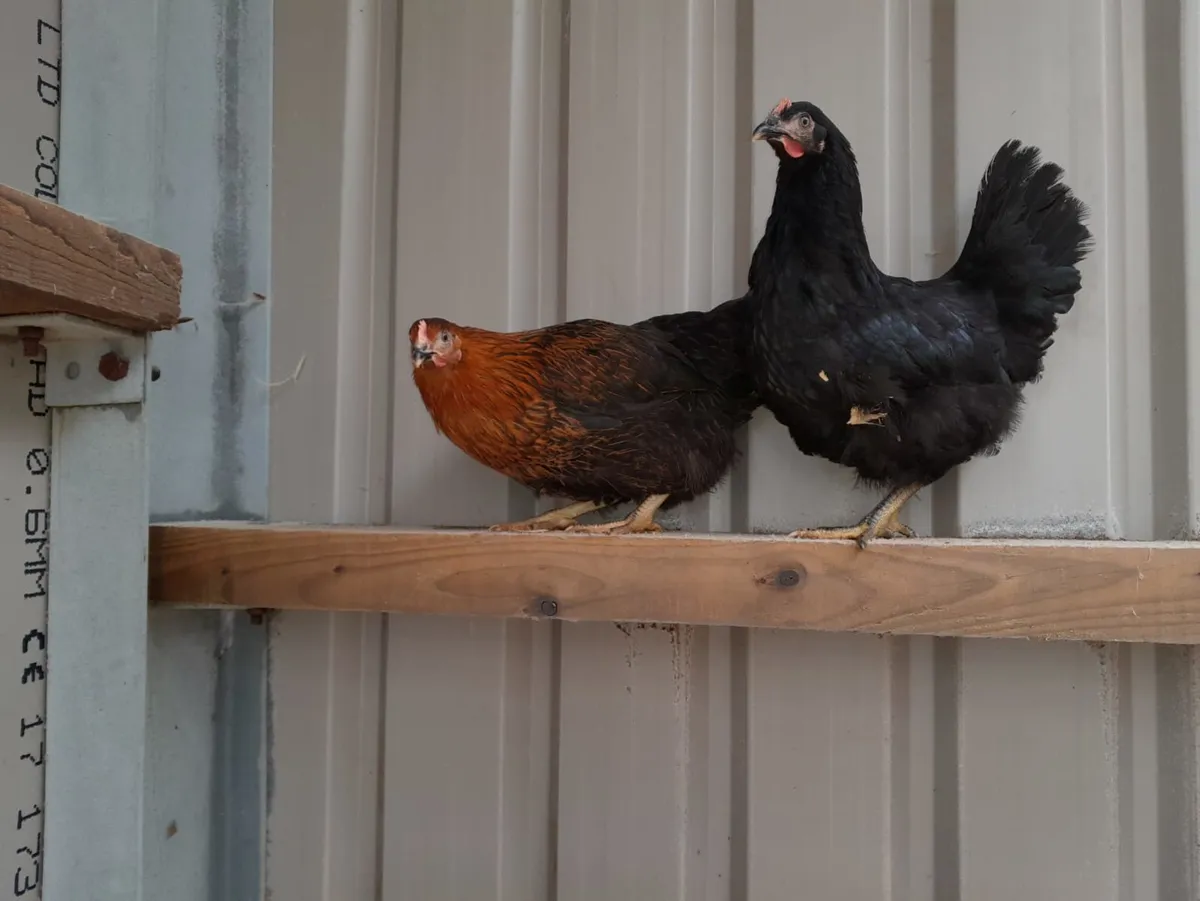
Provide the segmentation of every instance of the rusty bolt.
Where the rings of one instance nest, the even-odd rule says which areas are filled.
[[[100,358],[98,368],[101,375],[109,381],[119,381],[127,376],[129,369],[129,361],[115,352],[110,351]]]
[[[28,326],[22,326],[18,328],[18,336],[22,342],[24,356],[30,358],[37,357],[42,353],[43,349],[40,343],[44,336],[44,329],[40,327]]]

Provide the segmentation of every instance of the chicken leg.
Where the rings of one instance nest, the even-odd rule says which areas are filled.
[[[590,501],[582,501],[554,509],[525,520],[509,523],[502,523],[491,526],[489,531],[513,532],[538,532],[566,530],[574,525],[577,518],[593,511],[602,509],[609,505]]]
[[[843,540],[855,540],[861,550],[874,538],[916,537],[915,532],[898,520],[900,508],[924,486],[918,482],[910,485],[894,489],[865,517],[858,523],[850,527],[834,528],[801,529],[791,533],[788,537],[795,538]]]
[[[669,498],[669,494],[657,494],[647,498],[625,519],[597,525],[571,525],[568,531],[593,534],[631,534],[663,531],[662,526],[655,522],[654,517],[659,508]]]

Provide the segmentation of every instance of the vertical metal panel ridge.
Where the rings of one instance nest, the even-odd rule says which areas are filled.
[[[551,624],[485,620],[465,621],[436,617],[393,617],[389,624],[384,841],[382,887],[383,897],[547,899],[549,763]],[[431,684],[428,673],[440,674]]]
[[[734,872],[735,842],[744,842],[744,830],[736,823],[734,782],[739,770],[734,730],[736,705],[745,699],[737,693],[734,669],[739,664],[734,655],[733,630],[724,628],[689,629],[683,655],[677,649],[675,660],[686,699],[688,722],[687,744],[681,749],[686,763],[684,782],[686,822],[681,848],[684,900],[723,901],[737,897]]]
[[[271,460],[270,510],[273,518],[333,522],[381,522],[387,517],[393,329],[391,323],[396,56],[399,27],[397,2],[331,3],[314,1],[275,7],[274,56],[272,259],[273,284]],[[378,615],[287,614],[273,617],[270,641],[270,752],[266,890],[271,896],[299,901],[365,901],[378,895],[384,620]]]
[[[336,521],[381,522],[386,500],[384,492],[392,403],[392,372],[394,326],[392,320],[393,232],[391,226],[394,213],[395,60],[398,11],[397,0],[376,0],[367,4],[348,4],[343,136],[344,162],[340,191],[338,297],[336,328],[338,397],[335,421],[334,505]]]
[[[154,170],[137,169],[140,177],[155,185],[155,239],[180,253],[184,266],[182,307],[195,321],[155,337],[151,356],[164,375],[151,386],[151,403],[159,412],[152,417],[151,508],[155,519],[255,519],[267,514],[267,410],[269,238],[269,54],[270,4],[259,0],[208,0],[202,3],[162,0],[151,5],[158,24],[156,93],[148,101],[162,120],[149,122],[142,138],[123,132],[133,144],[147,139],[158,144]],[[123,100],[140,107],[142,98]]]
[[[749,676],[749,781],[748,876],[749,897],[771,901],[793,898],[796,886],[803,885],[816,896],[883,897],[890,884],[889,812],[892,801],[892,653],[887,639],[878,636],[797,634],[773,630],[757,630],[750,633]]]
[[[737,63],[736,4],[679,0],[657,5],[572,0],[570,33],[567,270],[565,319],[591,315],[627,323],[663,312],[709,307],[734,295],[732,220],[720,211],[732,207],[734,89]],[[734,877],[731,826],[734,767],[730,735],[734,704],[730,630],[625,624],[563,625],[559,748],[557,898],[604,900],[633,897],[729,899]],[[685,520],[720,527],[729,516],[701,503],[684,512]]]
[[[914,59],[928,59],[928,64],[922,68],[925,79],[916,80],[918,89],[928,97],[928,147],[925,159],[914,159],[914,180],[928,182],[928,192],[916,192],[914,229],[929,228],[923,253],[925,271],[917,258],[912,261],[915,279],[942,274],[957,259],[966,231],[957,213],[958,195],[956,96],[957,89],[956,0],[930,0],[918,7],[923,23],[914,36],[919,43],[913,48]],[[961,534],[959,490],[961,472],[955,469],[934,486],[930,496],[930,529],[933,534],[956,536]],[[914,157],[922,156],[919,148]]]
[[[560,736],[558,897],[606,901],[637,896],[671,898],[727,898],[729,891],[731,766],[728,734],[731,709],[728,631],[639,624],[569,624],[563,626],[563,695]]]
[[[888,801],[886,813],[884,846],[887,886],[885,896],[906,901],[934,901],[939,858],[939,831],[937,747],[939,722],[936,690],[938,686],[937,646],[933,638],[888,638],[890,692],[886,747],[888,755]]]
[[[1028,389],[1023,423],[995,458],[968,463],[959,475],[959,511],[966,534],[997,535],[1150,537],[1172,527],[1168,497],[1182,486],[1174,413],[1181,357],[1174,337],[1159,345],[1163,329],[1176,329],[1169,285],[1180,277],[1168,242],[1151,249],[1146,241],[1157,230],[1171,230],[1172,211],[1153,198],[1172,189],[1171,94],[1151,87],[1171,82],[1170,61],[1148,59],[1163,46],[1150,36],[1170,28],[1167,8],[1112,0],[1083,20],[1075,3],[1066,0],[1046,7],[958,5],[956,107],[961,222],[968,222],[977,174],[1002,139],[1014,136],[1042,147],[1043,157],[1065,167],[1065,182],[1090,206],[1095,248],[1082,268],[1084,286],[1047,356],[1045,379]],[[1155,700],[1179,674],[1148,671],[1146,652],[1068,645],[961,642],[961,689],[958,708],[959,877],[963,896],[1052,895],[1065,898],[1154,898],[1162,875],[1161,829],[1183,828],[1170,806],[1155,813],[1157,787],[1183,775],[1176,764],[1162,771],[1160,738],[1174,716]],[[1037,822],[1058,837],[1052,846],[1035,844],[1014,825]],[[1019,23],[1038,15],[1043,27],[1030,30]],[[1026,861],[1019,871],[1002,864],[1011,858]],[[1010,64],[1014,52],[1026,62],[1014,72]],[[1150,362],[1151,346],[1164,358]],[[1069,756],[1075,767],[1059,768]]]
[[[1006,641],[976,642],[964,656],[960,719],[961,750],[962,882],[964,896],[1001,897],[1118,898],[1118,811],[1113,791],[1118,775],[1117,737],[1112,727],[1118,662],[1116,648],[1067,643],[1042,646]],[[1022,824],[1039,823],[1046,832],[1013,827]],[[1013,859],[1024,861],[1019,869],[1007,864]],[[1047,834],[1056,836],[1052,844],[1040,839]],[[1005,667],[1007,678],[999,678],[998,667]]]
[[[690,0],[686,8],[686,48],[681,68],[684,84],[679,91],[686,100],[684,195],[682,199],[681,254],[665,259],[668,270],[682,262],[679,308],[705,310],[738,295],[744,276],[734,271],[737,249],[732,212],[736,182],[734,136],[740,136],[735,111],[737,59],[736,0]],[[710,531],[731,531],[736,505],[734,496],[745,476],[735,475],[679,512],[682,524],[699,523]]]
[[[122,0],[99,11],[89,4],[66,4],[77,25],[77,42],[67,37],[68,77],[64,84],[64,192],[74,208],[180,252],[185,270],[182,304],[195,323],[155,337],[150,354],[164,376],[149,386],[150,514],[154,519],[262,517],[266,511],[266,392],[259,387],[267,368],[265,307],[249,296],[267,293],[266,227],[269,185],[266,162],[269,58],[262,53],[269,29],[269,4],[251,0],[181,3],[174,0]],[[255,690],[217,695],[217,679],[253,679],[261,664],[261,634],[252,628],[233,629],[237,675],[223,669],[230,633],[220,631],[215,614],[153,616],[146,730],[144,859],[146,896],[190,899],[252,897],[258,886],[261,797],[259,793],[260,713]],[[178,744],[179,733],[200,739]]]
[[[1045,378],[1028,388],[1020,426],[1005,442],[998,456],[974,460],[959,469],[960,513],[967,535],[1050,537],[1110,537],[1120,512],[1114,505],[1114,443],[1121,440],[1124,412],[1115,406],[1114,382],[1124,377],[1120,359],[1114,357],[1109,338],[1124,318],[1115,239],[1116,191],[1121,173],[1114,170],[1114,137],[1120,125],[1106,105],[1113,92],[1111,5],[1104,6],[1104,15],[1079,16],[1071,0],[1046,5],[1023,1],[1003,6],[961,4],[956,13],[959,68],[956,90],[960,219],[970,221],[975,191],[987,163],[1003,140],[1016,136],[1041,148],[1044,158],[1065,167],[1065,182],[1089,204],[1097,247],[1082,266],[1084,287],[1071,313],[1061,317],[1055,343],[1047,355]],[[1042,27],[1023,28],[1025,16],[1038,17]],[[1101,138],[1083,140],[1079,136],[1092,133],[1100,122]],[[1011,64],[1014,52],[1028,62],[1014,70]]]
[[[962,643],[957,639],[933,639],[933,677],[932,707],[933,747],[929,762],[933,780],[932,796],[932,896],[935,901],[952,901],[961,895],[961,770],[962,750],[960,722],[961,704],[961,673]]]
[[[1129,856],[1134,869],[1131,881],[1137,897],[1194,898],[1200,890],[1200,861],[1198,857],[1200,778],[1197,762],[1200,732],[1200,673],[1194,648],[1134,647],[1130,652],[1133,657],[1129,738],[1128,784],[1123,786],[1122,803],[1130,809],[1132,847]]]
[[[1187,410],[1194,411],[1200,399],[1200,0],[1181,0],[1181,51],[1184,213],[1185,237],[1185,293]],[[1200,417],[1192,411],[1188,418],[1187,439],[1188,508],[1184,534],[1200,538]]]
[[[170,3],[168,22],[175,38],[198,43],[204,24],[211,33],[212,105],[216,112],[211,166],[219,188],[214,220],[210,223],[212,276],[217,290],[203,296],[212,318],[215,347],[210,349],[211,389],[214,414],[210,482],[216,517],[264,519],[268,501],[270,236],[270,89],[272,4],[263,0],[214,0],[209,18],[194,4]],[[267,645],[267,630],[243,617],[222,613],[216,643],[208,645],[217,652],[213,738],[209,897],[223,901],[250,901],[262,895],[265,793],[263,760]],[[160,218],[196,229],[201,219],[173,205]],[[176,72],[174,91],[195,89],[196,79]],[[181,179],[195,184],[203,165]],[[178,141],[179,133],[168,118],[168,134]],[[168,141],[169,154],[180,144]]]
[[[550,623],[508,623],[504,635],[501,720],[501,768],[498,774],[500,818],[497,827],[499,865],[497,898],[506,901],[554,901],[554,874],[557,870],[557,844],[554,803],[558,788],[558,746],[553,733],[559,721],[558,692],[560,637]]]
[[[770,901],[792,897],[799,885],[815,896],[920,899],[927,895],[934,819],[926,801],[932,774],[920,766],[933,742],[933,674],[928,645],[864,635],[841,636],[753,630],[748,634],[747,721],[748,763],[746,897]],[[915,246],[931,228],[932,210],[914,200],[930,192],[930,170],[914,171],[916,158],[928,155],[931,138],[918,127],[933,116],[927,96],[930,14],[925,4],[897,4],[882,0],[867,4],[797,7],[779,0],[757,0],[753,10],[753,108],[746,124],[759,120],[781,96],[817,102],[851,138],[864,187],[864,226],[878,264],[898,274],[913,274]],[[869,492],[853,490],[853,473],[833,464],[801,456],[784,430],[765,413],[756,420],[750,434],[748,511],[750,528],[773,531],[852,520],[878,499]],[[777,159],[766,147],[753,146],[754,238],[760,236],[774,189]],[[797,34],[827,36],[797,51]],[[855,63],[845,62],[852,46]]]
[[[1117,238],[1122,265],[1123,329],[1117,328],[1113,337],[1121,346],[1123,377],[1119,399],[1125,427],[1118,466],[1122,535],[1133,539],[1178,537],[1186,525],[1186,421],[1176,414],[1185,388],[1184,305],[1166,299],[1177,295],[1184,277],[1183,260],[1178,257],[1182,227],[1181,143],[1178,131],[1180,95],[1178,62],[1164,62],[1160,46],[1178,38],[1178,0],[1119,3],[1119,40],[1114,40],[1121,115],[1118,130],[1123,208]],[[1161,206],[1155,198],[1168,199]]]
[[[274,10],[273,186],[271,270],[273,296],[271,334],[272,383],[270,427],[271,467],[269,506],[272,517],[314,521],[330,519],[336,453],[337,379],[311,375],[337,372],[337,314],[340,238],[341,183],[344,150],[341,138],[344,119],[347,14],[344,5],[312,0]],[[289,379],[303,360],[304,366],[296,380]]]
[[[211,385],[217,427],[212,430],[211,487],[215,508],[228,518],[262,517],[266,511],[266,393],[261,381],[266,372],[267,330],[257,326],[265,320],[267,287],[266,207],[254,201],[267,190],[267,136],[255,134],[255,124],[268,115],[269,101],[261,82],[269,71],[260,56],[269,32],[269,16],[256,15],[258,3],[241,0],[219,0],[215,5],[214,63],[216,70],[215,170],[218,178],[217,206],[210,250],[217,291],[214,315],[215,350]],[[242,358],[261,358],[263,366],[249,372]]]
[[[1110,675],[1117,685],[1112,728],[1116,730],[1117,752],[1115,808],[1119,846],[1114,850],[1118,867],[1120,899],[1189,897],[1179,877],[1184,874],[1189,856],[1176,843],[1176,835],[1185,843],[1189,832],[1175,805],[1159,788],[1169,782],[1173,795],[1187,797],[1187,788],[1180,792],[1180,786],[1194,784],[1174,757],[1179,745],[1170,739],[1163,727],[1172,721],[1190,723],[1190,717],[1182,717],[1165,701],[1179,686],[1178,672],[1168,673],[1168,666],[1178,670],[1179,656],[1170,652],[1183,649],[1160,649],[1147,645],[1124,645],[1116,648],[1116,668]],[[1164,886],[1172,886],[1176,890],[1163,893]],[[1167,653],[1159,660],[1160,650]]]
[[[468,0],[405,2],[400,67],[396,253],[395,346],[407,348],[409,325],[419,317],[435,315],[486,328],[504,329],[510,320],[513,300],[508,291],[510,280],[511,167],[513,82],[513,4],[474,5]],[[507,516],[509,489],[507,480],[466,456],[436,432],[411,381],[411,367],[406,361],[398,370],[394,401],[392,519],[399,524],[444,525],[484,525]]]
[[[560,161],[563,6],[556,0],[497,3],[408,1],[404,4],[400,65],[396,248],[395,347],[406,350],[408,325],[417,317],[436,315],[499,330],[533,325],[554,314],[560,291]],[[550,901],[556,863],[550,806],[555,784],[551,730],[557,704],[556,633],[552,624],[392,617],[388,624],[381,868],[384,897],[462,897]],[[437,435],[411,381],[409,363],[397,353],[393,440],[392,520],[411,524],[488,524],[525,511],[530,499]]]
[[[555,135],[560,103],[553,84],[544,84],[543,55],[556,55],[560,44],[545,40],[546,25],[562,21],[560,0],[514,0],[511,57],[512,61],[509,142],[508,188],[510,199],[507,232],[509,260],[507,291],[510,301],[507,328],[517,330],[538,327],[544,302],[541,293],[544,287],[555,288],[544,283],[547,270],[540,262],[557,260],[559,235],[552,218],[545,228],[546,194],[557,192],[559,157],[553,145],[546,147],[547,132]]]
[[[1103,511],[1106,535],[1110,537],[1129,537],[1130,519],[1129,432],[1129,343],[1122,327],[1148,318],[1144,310],[1129,316],[1126,260],[1124,250],[1127,193],[1126,149],[1124,135],[1128,123],[1122,86],[1126,57],[1123,42],[1121,8],[1124,0],[1103,0],[1100,17],[1101,31],[1097,53],[1101,65],[1099,101],[1102,109],[1102,143],[1104,151],[1104,196],[1102,213],[1092,225],[1095,243],[1103,249],[1106,316],[1113,317],[1114,327],[1108,329],[1102,346],[1109,363],[1105,390],[1108,410],[1107,457],[1104,461],[1108,475],[1108,503],[1097,508]],[[1149,442],[1140,448],[1146,464],[1153,465]]]
[[[922,252],[919,263],[914,245],[932,231],[932,211],[925,201],[914,205],[914,198],[932,195],[930,172],[916,171],[915,159],[931,156],[932,133],[917,130],[932,117],[932,94],[928,91],[933,55],[928,46],[932,29],[930,0],[884,0],[882,12],[882,50],[884,79],[881,88],[884,124],[883,139],[885,150],[877,184],[882,189],[871,191],[872,202],[880,206],[883,238],[874,245],[873,259],[887,272],[913,278],[927,277],[928,255]],[[936,489],[932,486],[905,506],[905,521],[920,534],[930,534],[932,518],[930,511]]]
[[[887,39],[884,0],[853,5],[823,4],[800,7],[785,0],[756,0],[753,15],[753,109],[748,120],[751,127],[783,96],[817,102],[850,138],[855,148],[864,189],[864,224],[870,244],[878,253],[889,225],[879,193],[886,188],[883,172],[890,151],[905,152],[885,145],[889,90],[884,50]],[[749,528],[756,531],[788,531],[803,526],[817,526],[855,520],[878,499],[868,491],[856,491],[853,472],[828,461],[800,455],[784,429],[763,409],[751,424],[747,451]],[[778,161],[768,147],[756,142],[751,155],[754,236],[757,242],[769,213]],[[805,41],[803,53],[797,51],[796,34],[838,36],[834,39]],[[854,47],[855,65],[847,66],[847,47]]]

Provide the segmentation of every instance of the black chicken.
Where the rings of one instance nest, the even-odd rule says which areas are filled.
[[[750,293],[759,303],[755,314],[752,367],[763,401],[803,451],[855,469],[861,481],[888,489],[887,497],[854,527],[796,530],[791,537],[853,539],[863,548],[872,538],[914,534],[897,519],[901,507],[918,491],[977,454],[992,454],[1018,421],[1023,386],[1038,379],[1060,315],[1070,311],[1082,280],[1077,266],[1091,247],[1086,208],[1060,180],[1062,168],[1039,162],[1039,150],[1010,140],[994,156],[979,187],[971,228],[956,264],[940,278],[919,282],[884,274],[872,262],[862,221],[862,196],[855,158],[848,140],[815,104],[784,100],[754,130],[753,139],[769,141],[779,159],[776,193],[765,232],[753,255],[749,276]]]

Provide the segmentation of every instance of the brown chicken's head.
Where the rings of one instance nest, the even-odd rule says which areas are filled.
[[[805,101],[793,102],[784,97],[752,132],[752,140],[765,140],[771,143],[780,159],[801,159],[807,156],[823,153],[832,125],[819,108]]]
[[[414,370],[431,367],[440,369],[457,363],[462,359],[461,339],[454,324],[444,319],[431,318],[415,321],[409,331],[411,356]]]

